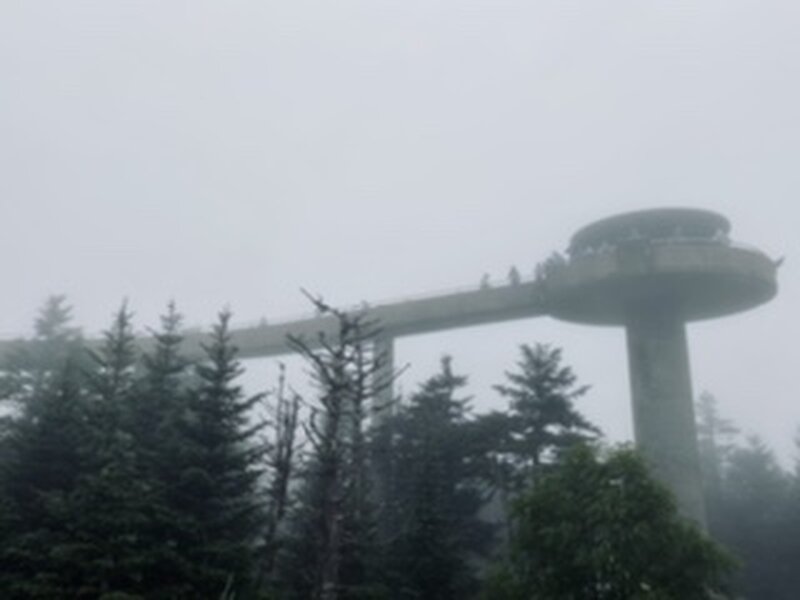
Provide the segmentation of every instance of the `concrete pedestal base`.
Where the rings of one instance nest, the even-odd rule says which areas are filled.
[[[685,324],[667,310],[650,309],[646,311],[632,313],[626,325],[636,444],[652,469],[653,475],[674,493],[680,512],[703,528],[707,527],[695,423],[689,359]]]

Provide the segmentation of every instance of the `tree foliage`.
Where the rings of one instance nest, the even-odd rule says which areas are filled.
[[[793,566],[800,558],[799,547],[796,542],[800,533],[796,519],[794,486],[788,474],[781,469],[773,454],[760,439],[751,437],[744,444],[732,448],[721,477],[719,494],[709,497],[709,514],[712,534],[738,558],[743,566],[733,585],[747,597],[785,599],[793,598],[800,581]]]
[[[490,583],[486,597],[494,599],[545,600],[624,599],[697,600],[714,597],[731,565],[730,559],[714,544],[678,515],[671,495],[650,478],[641,459],[631,450],[617,450],[602,458],[596,450],[583,446],[573,450],[559,466],[545,475],[517,501],[514,511],[516,523],[510,559]]]
[[[531,482],[539,475],[543,466],[556,460],[563,451],[579,442],[585,442],[598,436],[600,431],[576,410],[573,403],[587,393],[589,387],[577,384],[577,377],[569,366],[563,364],[561,350],[542,344],[531,346],[524,344],[520,349],[522,356],[515,371],[506,372],[507,383],[494,386],[497,391],[510,402],[507,414],[507,431],[504,449],[510,463],[513,481],[518,490],[523,482]]]
[[[493,599],[707,598],[716,589],[730,563],[718,549],[676,516],[671,497],[649,479],[637,456],[626,450],[602,454],[581,445],[600,433],[574,406],[586,392],[557,349],[545,345],[523,346],[520,361],[496,390],[509,401],[508,411],[475,416],[463,391],[467,378],[453,371],[451,360],[390,412],[374,410],[374,402],[394,376],[381,349],[379,326],[364,312],[338,311],[315,299],[315,306],[330,326],[320,337],[292,341],[309,368],[317,397],[302,400],[282,375],[276,394],[245,394],[227,312],[222,313],[200,349],[184,349],[182,318],[172,304],[146,341],[133,335],[133,316],[124,303],[99,342],[85,345],[63,297],[52,297],[39,313],[33,338],[17,345],[0,366],[0,400],[6,400],[0,431],[0,597],[13,599],[68,598],[183,600],[198,598],[308,600],[431,600],[474,597],[484,573],[486,548],[497,532],[483,521],[499,496],[516,501],[502,554],[507,559],[491,580],[487,596]],[[766,445],[753,438],[743,445],[709,394],[699,401],[699,428],[712,532],[744,565],[733,583],[735,592],[756,598],[793,599],[800,584],[794,565],[800,558],[800,468],[786,472]]]
[[[49,302],[37,324],[37,338],[23,365],[15,353],[3,374],[25,384],[14,387],[15,410],[3,436],[0,478],[0,591],[4,598],[139,598],[168,599],[217,597],[227,585],[232,591],[243,592],[252,565],[245,561],[260,527],[255,517],[259,455],[252,441],[255,430],[245,415],[255,400],[245,398],[233,381],[240,372],[227,332],[228,316],[222,316],[206,350],[208,358],[193,376],[181,352],[180,315],[170,306],[150,352],[142,360],[135,346],[130,314],[125,305],[118,311],[100,346],[90,351],[76,344],[61,301]],[[201,490],[188,485],[200,480],[208,485]]]
[[[475,561],[483,556],[489,548],[492,538],[492,527],[480,519],[479,512],[483,505],[485,485],[481,479],[477,452],[481,441],[475,436],[479,431],[469,417],[469,399],[457,396],[466,383],[466,377],[453,373],[450,357],[442,360],[440,372],[430,377],[384,427],[376,446],[380,459],[380,472],[386,481],[384,487],[387,493],[383,516],[385,522],[384,535],[388,548],[387,573],[395,598],[422,598],[432,600],[469,597],[476,586]]]
[[[710,533],[739,560],[741,567],[732,581],[733,591],[748,598],[768,598],[778,600],[794,598],[800,585],[800,575],[793,566],[800,561],[800,481],[797,474],[783,469],[773,453],[761,439],[751,436],[738,436],[739,429],[720,413],[717,402],[711,394],[703,393],[698,404],[698,423],[699,445],[703,469]]]

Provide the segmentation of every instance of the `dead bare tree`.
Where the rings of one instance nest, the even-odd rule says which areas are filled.
[[[298,433],[298,421],[301,398],[299,394],[287,386],[285,365],[281,364],[277,390],[266,397],[274,397],[274,402],[266,405],[268,423],[271,433],[268,445],[267,462],[271,477],[267,490],[267,509],[266,530],[264,536],[264,561],[262,565],[262,578],[274,582],[277,555],[281,550],[280,532],[289,508],[289,499],[290,485],[296,470],[296,455],[299,448]]]
[[[311,519],[316,548],[312,599],[317,600],[336,600],[345,582],[342,578],[343,564],[352,572],[371,536],[369,478],[366,434],[368,406],[380,391],[392,383],[392,375],[387,373],[385,358],[375,355],[374,340],[381,333],[377,323],[365,311],[349,312],[335,309],[318,298],[309,296],[317,311],[334,319],[336,324],[333,334],[320,333],[314,341],[290,336],[289,344],[311,366],[311,375],[319,395],[304,428],[312,453],[308,466],[313,499]]]

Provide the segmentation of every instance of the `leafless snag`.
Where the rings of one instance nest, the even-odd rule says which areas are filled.
[[[281,363],[278,387],[274,394],[275,399],[274,406],[267,406],[268,421],[272,434],[267,455],[267,463],[272,475],[267,491],[268,503],[266,529],[264,539],[264,563],[261,571],[268,579],[273,580],[275,576],[276,558],[281,548],[280,531],[289,507],[289,487],[294,475],[296,456],[299,446],[297,437],[299,412],[301,401],[299,394],[293,390],[287,390],[285,366]]]
[[[289,335],[289,344],[312,368],[311,376],[318,392],[317,404],[304,428],[313,452],[310,465],[317,501],[312,517],[317,545],[313,598],[317,600],[335,600],[341,591],[340,569],[344,543],[357,545],[362,541],[351,539],[349,535],[363,535],[365,528],[355,528],[352,534],[345,526],[345,521],[361,523],[366,521],[369,510],[369,475],[366,438],[367,408],[379,392],[391,385],[393,378],[386,364],[388,359],[376,356],[374,343],[381,331],[376,321],[368,317],[366,311],[349,312],[333,308],[320,299],[306,293],[320,315],[330,317],[334,325],[332,334],[321,332],[312,341]]]

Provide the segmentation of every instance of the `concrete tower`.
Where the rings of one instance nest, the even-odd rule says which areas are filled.
[[[513,278],[499,285],[485,286],[371,305],[368,315],[380,322],[382,333],[374,349],[386,357],[384,377],[391,378],[394,339],[430,332],[547,315],[578,323],[626,327],[636,441],[658,478],[674,492],[681,512],[702,526],[705,521],[693,409],[686,327],[687,322],[727,315],[755,307],[776,295],[776,265],[763,252],[730,242],[730,224],[724,217],[707,211],[684,209],[661,209],[632,213],[606,219],[582,229],[572,239],[566,259],[556,255],[542,264],[532,279]],[[240,327],[231,332],[241,358],[275,356],[291,352],[286,335],[301,336],[314,346],[322,335],[336,336],[337,324],[330,316],[316,315],[296,320]],[[187,335],[185,350],[189,356],[202,356],[203,334]],[[0,362],[20,343],[0,340]],[[394,398],[388,386],[376,403],[384,406]],[[141,350],[152,348],[151,338],[138,339]],[[102,340],[89,340],[88,345],[96,347]]]
[[[553,266],[547,278],[548,313],[562,320],[593,325],[622,326],[626,329],[636,442],[658,479],[674,492],[681,513],[704,527],[706,522],[695,426],[686,326],[688,322],[719,317],[750,309],[771,299],[776,293],[776,265],[762,251],[730,242],[730,223],[723,217],[712,212],[690,209],[657,209],[615,216],[590,225],[573,235],[566,260]]]

